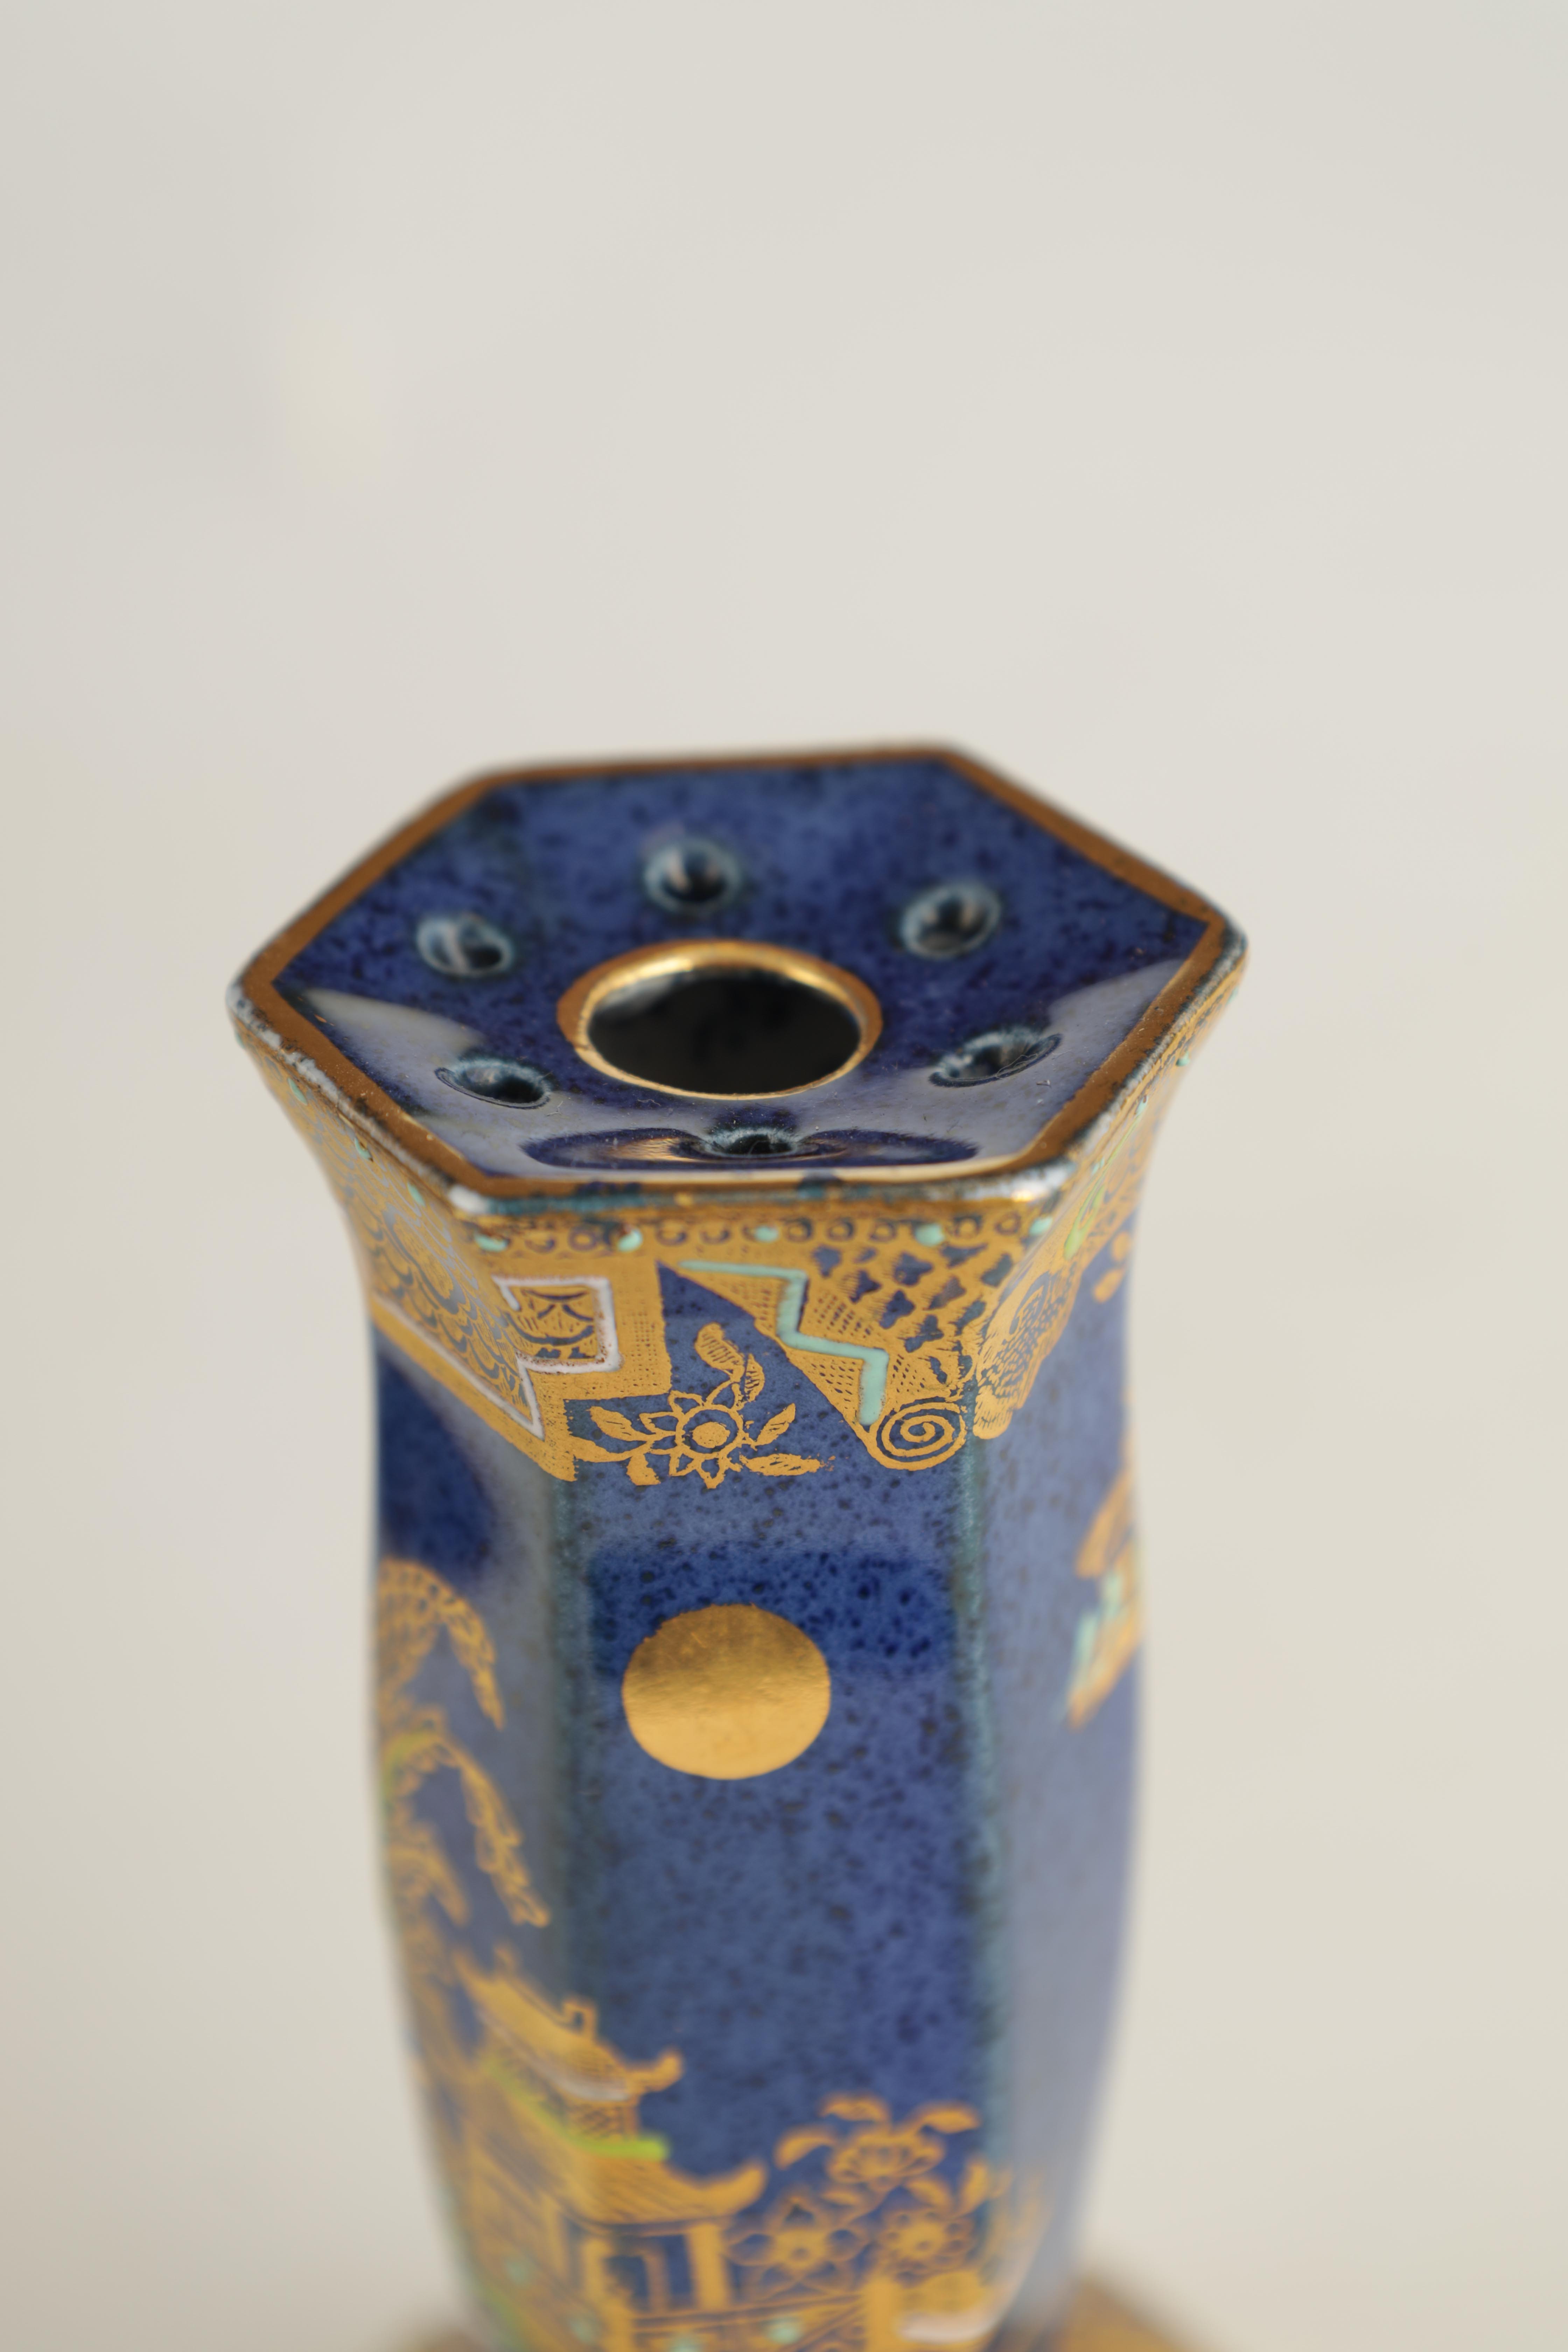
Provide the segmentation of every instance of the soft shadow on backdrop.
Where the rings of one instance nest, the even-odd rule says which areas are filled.
[[[1137,1930],[1090,2229],[1096,2254],[1220,2352],[1547,2352],[1568,2334],[1560,2210],[1568,1927],[1563,1863],[1560,906],[1566,818],[1567,17],[1550,5],[726,5],[90,4],[7,11],[1,91],[6,999],[11,1028],[5,1515],[0,2325],[18,2352],[388,2352],[455,2302],[404,2075],[371,1845],[365,1719],[366,1356],[348,1252],[318,1176],[225,1034],[220,990],[241,957],[412,804],[470,769],[505,760],[937,735],[970,745],[1217,896],[1255,937],[1253,973],[1169,1123],[1142,1231],[1133,1328],[1153,1633]]]

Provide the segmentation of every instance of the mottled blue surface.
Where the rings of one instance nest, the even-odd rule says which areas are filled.
[[[900,1475],[876,1464],[779,1348],[728,1309],[725,1328],[763,1363],[767,1410],[795,1404],[790,1445],[825,1467],[787,1482],[733,1474],[712,1494],[692,1477],[639,1490],[614,1465],[582,1465],[573,1484],[552,1481],[436,1383],[380,1342],[383,1546],[437,1568],[481,1613],[498,1644],[506,1725],[490,1726],[445,1642],[415,1683],[501,1786],[521,1826],[529,1871],[552,1914],[546,1927],[512,1927],[478,1871],[453,1776],[432,1780],[418,1801],[464,1868],[477,1950],[501,1937],[549,1991],[594,2000],[604,2036],[636,2061],[678,2048],[684,2076],[642,2106],[681,2170],[709,2175],[763,2155],[833,2093],[871,2091],[902,2115],[930,2100],[972,2102],[995,2160],[1044,2181],[1055,2210],[1037,2289],[1044,2308],[1064,2272],[1116,1973],[1128,1831],[1135,1680],[1130,1674],[1079,1730],[1064,1720],[1075,1627],[1089,1596],[1072,1563],[1121,1456],[1123,1293],[1100,1306],[1086,1283],[1078,1310],[1009,1431],[931,1470]],[[620,1680],[636,1645],[668,1616],[713,1601],[752,1601],[805,1628],[829,1661],[834,1700],[825,1730],[794,1764],[748,1782],[700,1780],[661,1767],[635,1744],[621,1711]],[[677,1385],[712,1385],[690,1343],[713,1311],[712,1295],[667,1273],[663,1294]]]
[[[936,758],[615,773],[496,787],[356,897],[279,974],[278,987],[296,1000],[318,989],[411,1008],[482,1030],[487,1050],[541,1066],[584,1106],[670,1108],[670,1099],[595,1070],[570,1053],[555,1018],[559,997],[589,968],[637,947],[710,935],[787,944],[852,970],[879,998],[885,1027],[871,1061],[879,1071],[926,1070],[959,1042],[1005,1024],[1041,1022],[1064,996],[1186,956],[1204,928],[1091,861]],[[714,836],[738,853],[749,877],[738,900],[704,922],[669,915],[648,901],[639,879],[647,850],[683,830]],[[982,879],[1001,893],[1004,913],[995,935],[973,952],[944,961],[912,955],[898,944],[897,915],[917,891],[958,877]],[[413,943],[423,917],[461,910],[481,913],[517,940],[518,962],[502,975],[456,980],[426,968]],[[365,1043],[334,1032],[330,1014],[310,1013],[363,1065]],[[995,1104],[970,1102],[965,1111],[990,1117]]]
[[[1075,1631],[1094,1591],[1073,1572],[1079,1548],[1121,1465],[1125,1428],[1125,1284],[1107,1305],[1094,1300],[1089,1276],[1060,1341],[1045,1361],[1031,1394],[1002,1438],[965,1449],[980,1474],[978,1506],[986,1531],[986,1684],[994,1742],[992,1790],[1004,1896],[1002,1973],[1010,1989],[1005,2053],[1012,2161],[1024,2172],[1044,2167],[1057,2200],[1051,2232],[1041,2258],[1040,2302],[1048,2305],[1070,2261],[1087,2152],[1118,1984],[1131,1828],[1140,1662],[1136,1658],[1094,1714],[1076,1730],[1063,1718]]]

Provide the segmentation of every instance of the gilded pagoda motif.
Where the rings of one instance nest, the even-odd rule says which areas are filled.
[[[459,1954],[457,1968],[482,2032],[453,2089],[461,2118],[450,2161],[458,2210],[487,2308],[507,2343],[567,2352],[587,2342],[611,2352],[890,2352],[921,2343],[975,2352],[998,2325],[1034,2238],[1003,2198],[1008,2183],[975,2154],[950,2179],[948,2138],[974,2132],[980,2118],[968,2107],[932,2105],[899,2123],[875,2097],[829,2099],[821,2124],[784,2136],[773,2156],[784,2182],[767,2198],[768,2167],[758,2160],[703,2180],[680,2172],[640,2119],[640,2098],[678,2080],[683,2063],[673,2051],[634,2065],[600,2037],[590,2003],[550,2003],[503,1949],[489,1970]]]
[[[818,2121],[784,2135],[768,2163],[757,2158],[714,2178],[696,2179],[671,2163],[667,2141],[642,2120],[641,2101],[680,2079],[685,2062],[673,2049],[633,2061],[603,2038],[593,2003],[545,1995],[503,1942],[483,1962],[457,1936],[469,1912],[458,1873],[414,1801],[426,1777],[442,1768],[458,1774],[479,1867],[519,1927],[546,1919],[529,1880],[518,1830],[496,1785],[454,1736],[441,1708],[417,1705],[407,1687],[443,1635],[468,1674],[481,1711],[498,1727],[503,1718],[489,1637],[476,1612],[441,1579],[414,1561],[386,1559],[379,1580],[380,1721],[391,1876],[432,2119],[479,2294],[503,2345],[534,2352],[906,2352],[906,2347],[976,2352],[998,2326],[1045,2225],[1043,2203],[964,2146],[981,2123],[968,2105],[933,2104],[900,2121],[872,2095],[829,2098]]]
[[[633,2065],[599,2037],[592,2004],[552,2003],[522,1977],[512,1956],[502,1948],[490,1970],[459,1955],[460,1979],[480,2021],[480,2039],[453,2088],[461,2119],[451,2168],[458,2205],[487,2307],[511,2341],[562,2348],[596,2342],[613,2352],[668,2339],[683,2309],[718,2315],[731,2302],[725,2230],[763,2190],[766,2167],[754,2163],[711,2180],[694,2180],[668,2163],[666,2143],[640,2125],[639,2100],[679,2079],[683,2063],[673,2051]]]

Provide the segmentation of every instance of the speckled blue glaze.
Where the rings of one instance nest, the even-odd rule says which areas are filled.
[[[404,1108],[494,1173],[535,1173],[604,1164],[590,1139],[642,1123],[697,1135],[714,1124],[713,1101],[641,1087],[580,1061],[562,1034],[556,1005],[585,971],[637,949],[707,937],[782,943],[851,971],[879,999],[883,1031],[864,1066],[763,1114],[778,1125],[864,1143],[848,1153],[874,1163],[1017,1151],[1129,1029],[1200,935],[1203,924],[1091,859],[936,756],[669,770],[498,784],[402,857],[338,913],[279,973],[278,988]],[[701,921],[661,910],[641,887],[646,855],[683,832],[716,837],[738,856],[747,879],[736,901]],[[899,912],[919,892],[953,878],[979,880],[998,891],[1004,912],[994,934],[973,951],[944,961],[910,954],[898,940]],[[954,1090],[931,1084],[931,1070],[952,1049],[1000,1025],[1049,1023],[1063,1028],[1061,1050],[1004,1084]],[[542,1070],[555,1092],[542,1111],[480,1109],[432,1077],[459,1031],[484,1050]],[[457,979],[428,968],[414,944],[423,919],[463,910],[498,925],[517,945],[516,962],[504,973]],[[383,1016],[393,1006],[409,1016],[395,1043]]]
[[[675,938],[706,934],[791,943],[831,961],[848,961],[879,995],[889,1050],[943,1051],[952,1031],[979,1032],[1008,1019],[1040,1015],[1058,996],[1189,950],[1203,927],[1111,874],[934,759],[656,772],[503,785],[456,818],[345,908],[279,976],[284,992],[329,987],[463,1020],[475,1006],[474,984],[430,971],[410,950],[419,919],[455,906],[472,908],[512,930],[522,952],[513,971],[482,983],[487,1033],[498,1051],[561,1062],[555,1001],[583,971],[612,954]],[[742,853],[750,879],[739,900],[709,923],[694,924],[662,912],[640,890],[637,872],[647,846],[679,830],[720,835]],[[900,950],[893,929],[900,908],[917,891],[954,873],[986,880],[1005,895],[1008,913],[994,942],[952,964],[924,961]],[[572,1073],[574,1087],[593,1099],[620,1107],[626,1086],[587,1068]]]
[[[506,1727],[488,1723],[451,1653],[437,1648],[414,1689],[438,1705],[510,1801],[551,1921],[521,1930],[506,1920],[482,1873],[464,1864],[473,1943],[511,1942],[527,1973],[554,1995],[592,1999],[608,2041],[642,2058],[673,2044],[686,2059],[682,2079],[642,2103],[680,2170],[705,2177],[759,2157],[836,2093],[872,2092],[901,2116],[930,2102],[962,2100],[978,2110],[994,2162],[1046,2182],[1052,2219],[1024,2303],[1049,2315],[1062,2294],[1118,1965],[1134,1738],[1136,1669],[1078,1729],[1065,1720],[1074,1635],[1085,1599],[1073,1559],[1121,1455],[1123,1293],[1079,1315],[1006,1434],[914,1478],[891,1477],[847,1438],[839,1417],[773,1344],[734,1315],[731,1330],[766,1361],[769,1403],[795,1402],[793,1440],[825,1461],[818,1475],[781,1486],[737,1478],[699,1497],[694,1480],[639,1491],[619,1475],[555,1483],[395,1349],[379,1348],[382,1548],[435,1567],[483,1616],[500,1660]],[[752,1601],[807,1631],[829,1661],[835,1699],[825,1730],[795,1762],[757,1780],[712,1782],[668,1770],[637,1746],[622,1709],[620,1682],[636,1645],[670,1615],[716,1601]],[[703,1375],[691,1346],[712,1297],[668,1273],[662,1296],[677,1374]],[[419,1801],[452,1854],[472,1854],[455,1780],[437,1776]]]

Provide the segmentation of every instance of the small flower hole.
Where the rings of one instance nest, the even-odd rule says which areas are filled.
[[[1043,1060],[1060,1045],[1060,1034],[1019,1023],[982,1033],[942,1056],[931,1073],[932,1082],[942,1087],[966,1087],[992,1082],[1011,1076]]]
[[[798,1149],[797,1140],[792,1134],[780,1129],[760,1125],[721,1129],[701,1139],[700,1148],[705,1155],[723,1158],[755,1159],[789,1156]]]
[[[498,1056],[475,1054],[462,1056],[449,1066],[437,1068],[436,1076],[447,1086],[474,1097],[510,1108],[529,1108],[542,1105],[554,1090],[552,1080],[532,1066]]]
[[[432,969],[448,977],[467,979],[496,976],[510,968],[516,959],[515,944],[507,933],[480,915],[470,911],[428,915],[417,926],[415,943],[421,959]]]
[[[643,887],[650,899],[667,912],[678,915],[708,915],[733,902],[744,882],[743,869],[732,852],[707,837],[690,835],[668,844],[648,856],[642,871]]]
[[[957,880],[932,887],[908,902],[900,916],[898,928],[900,943],[910,952],[928,959],[948,960],[969,953],[984,943],[994,933],[1002,917],[1002,902],[994,888],[978,880]]]

